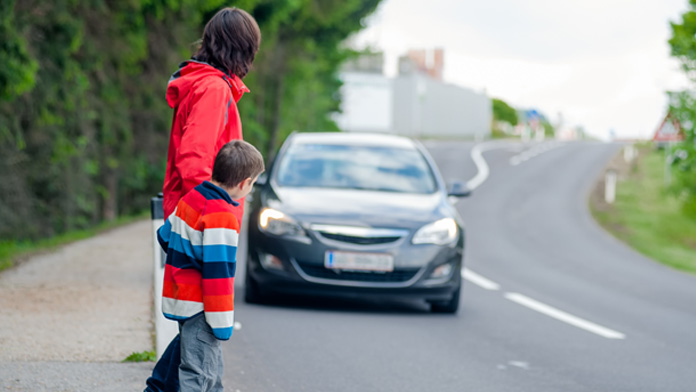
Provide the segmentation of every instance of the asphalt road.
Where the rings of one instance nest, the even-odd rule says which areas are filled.
[[[335,301],[286,297],[271,305],[247,305],[238,297],[235,314],[241,325],[225,348],[225,387],[231,391],[469,391],[484,392],[655,391],[696,392],[696,278],[662,266],[636,253],[601,230],[587,212],[587,196],[591,185],[619,146],[599,143],[545,144],[538,145],[487,144],[482,155],[491,171],[471,197],[456,204],[467,225],[466,278],[460,311],[456,316],[431,314],[425,304],[414,302],[388,302],[373,300]],[[471,158],[472,142],[428,142],[428,146],[446,179],[469,180],[478,170]],[[238,293],[242,293],[243,267],[237,271]]]

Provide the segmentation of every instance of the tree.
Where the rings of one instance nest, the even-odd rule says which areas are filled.
[[[12,238],[42,237],[68,230],[87,227],[103,220],[111,220],[119,213],[142,209],[147,203],[147,195],[155,192],[161,185],[161,163],[166,150],[169,111],[162,97],[163,81],[175,62],[171,59],[188,45],[202,21],[201,9],[216,5],[198,1],[135,0],[126,2],[56,0],[48,2],[38,0],[4,1],[0,30],[8,38],[0,48],[0,59],[14,65],[2,71],[4,101],[0,103],[0,152],[1,194],[4,202],[0,214],[20,223],[1,227],[0,236]],[[6,73],[15,76],[7,82]]]
[[[517,111],[502,100],[495,98],[492,99],[493,109],[493,117],[495,121],[505,122],[515,127],[518,123],[518,118]]]
[[[0,134],[0,239],[29,239],[49,236],[64,231],[88,227],[117,216],[147,209],[149,197],[161,191],[172,111],[164,100],[166,82],[180,61],[190,56],[207,20],[228,2],[221,0],[138,0],[120,1],[98,0],[81,1],[69,0],[3,0],[0,6]],[[254,15],[262,30],[263,44],[253,70],[245,82],[254,93],[240,101],[245,138],[271,153],[291,130],[337,130],[328,114],[338,108],[336,71],[349,52],[340,48],[340,42],[362,26],[362,19],[375,9],[379,0],[240,0],[234,3]]]
[[[670,113],[680,124],[685,136],[685,140],[672,149],[673,155],[673,172],[671,190],[676,194],[682,198],[684,212],[696,219],[696,130],[694,124],[696,121],[696,93],[692,91],[670,92]]]
[[[684,200],[683,205],[685,212],[696,219],[696,93],[693,89],[689,91],[673,92],[668,93],[670,97],[670,113],[680,121],[686,139],[676,148],[681,151],[678,159],[674,159],[674,183],[673,190]],[[689,0],[689,9],[682,15],[680,23],[671,23],[672,35],[669,41],[672,56],[680,60],[682,68],[692,82],[696,82],[696,0]]]

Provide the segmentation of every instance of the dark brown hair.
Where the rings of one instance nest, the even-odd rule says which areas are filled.
[[[264,160],[262,154],[252,145],[242,140],[234,140],[222,146],[215,159],[213,168],[212,179],[217,182],[228,188],[233,188],[243,181],[248,178],[254,179],[265,170]]]
[[[201,42],[201,46],[193,57],[195,60],[205,62],[228,73],[234,74],[243,79],[250,70],[261,41],[261,33],[257,23],[253,17],[245,11],[237,8],[224,8],[215,14],[206,24]]]

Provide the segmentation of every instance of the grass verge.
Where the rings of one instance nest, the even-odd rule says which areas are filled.
[[[127,357],[121,362],[156,362],[157,359],[155,351],[144,351],[139,353],[134,352]]]
[[[623,157],[618,156],[609,164],[619,169],[619,179],[616,190],[616,202],[612,205],[606,204],[603,199],[603,186],[598,186],[602,192],[593,192],[590,205],[594,217],[603,227],[615,236],[648,257],[680,270],[696,274],[696,220],[685,215],[682,210],[680,201],[664,189],[664,152],[655,150],[647,145],[639,149],[639,157],[633,165],[622,164]]]
[[[137,215],[118,218],[114,221],[101,224],[93,228],[73,231],[49,238],[35,241],[0,241],[0,272],[15,265],[20,261],[34,254],[48,251],[69,243],[88,238],[108,230],[145,218],[149,215],[149,211]]]

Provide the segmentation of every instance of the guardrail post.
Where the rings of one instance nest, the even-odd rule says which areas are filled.
[[[637,155],[636,153],[636,149],[633,144],[628,144],[630,145],[625,146],[623,152],[623,154],[625,162],[630,163],[635,159]]]
[[[614,169],[607,169],[605,177],[605,199],[606,203],[611,204],[615,201],[616,189],[616,184],[617,174]]]
[[[157,237],[157,230],[164,224],[163,201],[162,192],[158,196],[151,199],[151,212],[153,232],[153,284],[154,290],[153,294],[154,304],[155,336],[156,336],[155,347],[158,360],[171,341],[178,333],[178,324],[165,318],[162,313],[162,288],[163,284],[164,268],[166,260],[166,255],[159,244]]]

